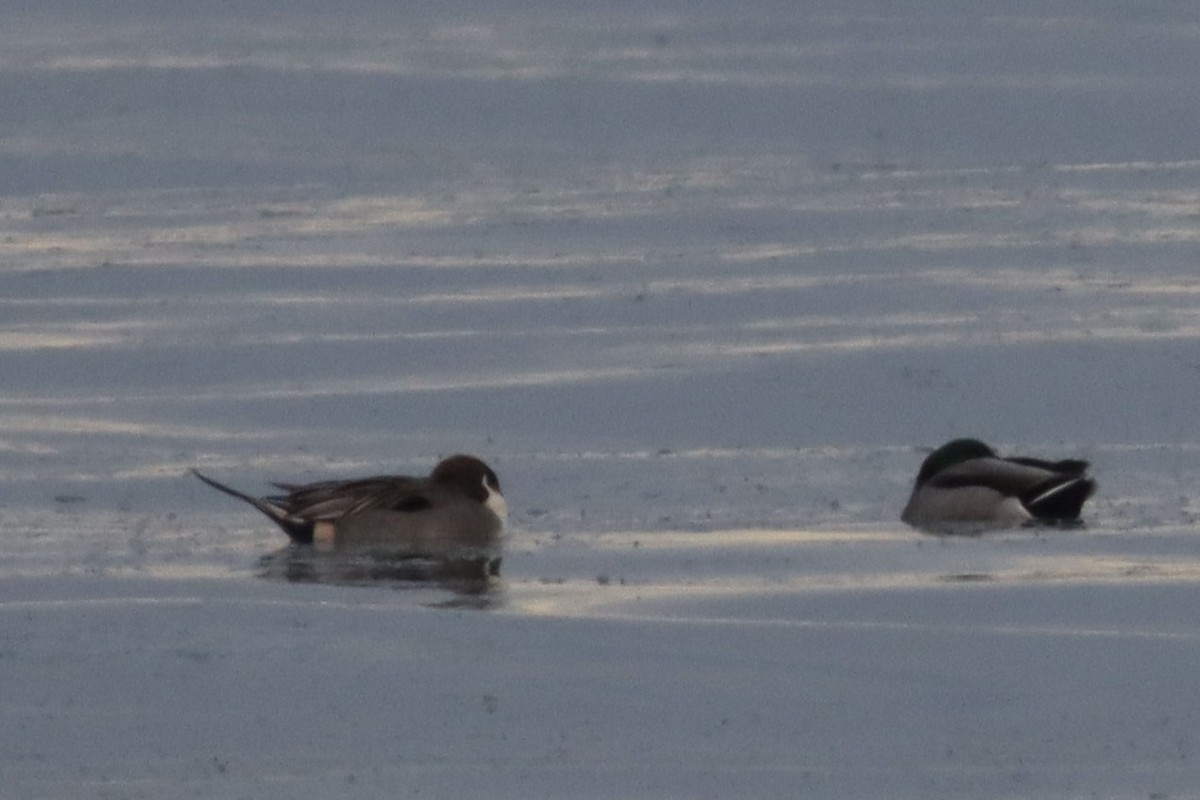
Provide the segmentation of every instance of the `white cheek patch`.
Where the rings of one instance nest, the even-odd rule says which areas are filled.
[[[484,489],[487,493],[487,498],[484,503],[501,521],[507,521],[508,509],[506,501],[501,493],[488,486],[486,476],[483,480]]]

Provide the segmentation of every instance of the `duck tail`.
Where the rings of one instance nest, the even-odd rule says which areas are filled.
[[[195,468],[190,468],[191,473],[214,489],[250,504],[274,522],[295,542],[303,544],[313,542],[313,524],[309,521],[298,520],[290,516],[285,508],[266,499],[254,497],[227,486],[203,474]]]
[[[1084,476],[1077,476],[1069,479],[1056,481],[1050,484],[1045,484],[1028,493],[1022,500],[1023,505],[1038,519],[1049,521],[1064,521],[1078,519],[1083,505],[1096,489],[1096,481]]]

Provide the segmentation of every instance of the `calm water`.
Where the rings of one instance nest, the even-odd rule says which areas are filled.
[[[0,377],[0,683],[21,689],[0,706],[3,728],[23,732],[0,756],[5,783],[26,797],[333,796],[698,796],[1185,796],[1195,788],[1196,508],[1200,165],[1194,152],[1195,22],[1189,9],[1056,8],[999,15],[941,2],[920,13],[857,6],[625,7],[383,10],[370,3],[276,11],[158,7],[96,12],[66,0],[7,20],[0,63]],[[278,481],[428,470],[441,454],[475,451],[497,468],[513,515],[502,574],[481,584],[407,582],[288,561],[270,524],[185,474],[192,465],[251,492]],[[1082,529],[939,540],[897,522],[924,449],[959,435],[980,436],[1008,452],[1091,459],[1100,487]]]

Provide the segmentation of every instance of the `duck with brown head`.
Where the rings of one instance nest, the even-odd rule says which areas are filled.
[[[362,550],[415,557],[444,558],[492,552],[498,545],[508,509],[495,472],[478,458],[459,454],[442,460],[427,477],[389,475],[301,484],[275,484],[284,494],[256,497],[236,490],[192,469],[193,473],[208,485],[248,503],[272,520],[297,544],[311,544],[322,550],[343,552]]]

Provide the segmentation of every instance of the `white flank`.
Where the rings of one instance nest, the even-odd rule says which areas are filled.
[[[1010,524],[1021,524],[1034,519],[1034,515],[1030,513],[1017,497],[1006,497],[996,508],[995,520],[999,523]]]

